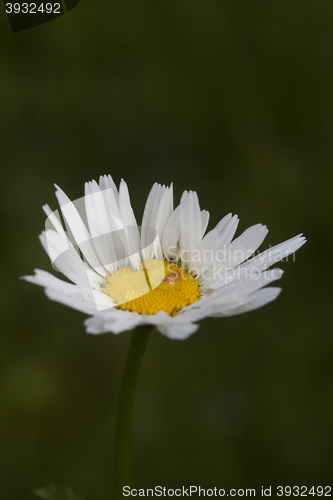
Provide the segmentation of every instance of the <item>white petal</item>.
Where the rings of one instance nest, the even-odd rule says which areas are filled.
[[[257,249],[262,243],[268,232],[267,227],[260,224],[258,224],[248,228],[237,238],[229,245],[224,247],[223,250],[220,246],[220,253],[224,254],[224,258],[219,259],[221,267],[229,266],[230,267],[234,267],[249,258]]]
[[[100,191],[99,187],[96,181],[85,182],[85,205],[89,229],[91,236],[93,237],[102,235],[111,231],[111,229],[105,205],[102,191]]]
[[[220,311],[211,315],[216,317],[229,316],[241,314],[261,307],[272,301],[276,299],[282,289],[277,287],[269,287],[255,292],[247,297],[247,299],[244,304],[237,306],[233,308],[229,308],[225,309],[222,307]]]
[[[100,179],[100,184],[105,205],[107,215],[109,222],[110,229],[112,232],[112,241],[108,242],[107,244],[112,255],[114,257],[113,262],[118,262],[119,266],[128,266],[128,258],[127,258],[129,251],[127,248],[126,231],[123,221],[121,219],[118,203],[119,196],[111,177],[111,175],[109,180],[105,175],[104,177]]]
[[[191,255],[194,249],[197,247],[201,240],[202,234],[202,220],[200,207],[198,199],[197,193],[192,191],[188,192],[185,190],[181,198],[180,209],[180,227],[181,231],[180,240],[180,246],[181,252],[188,252],[190,258],[189,267],[192,267],[192,260]]]
[[[36,284],[43,287],[49,287],[66,295],[76,295],[78,288],[78,286],[66,282],[43,270],[35,269],[35,276],[23,276],[22,279],[29,282]]]
[[[199,326],[195,324],[189,323],[185,324],[177,323],[172,323],[174,324],[157,325],[157,329],[158,331],[171,339],[183,340],[187,338],[198,330]]]
[[[215,252],[217,248],[219,241],[219,233],[214,229],[207,233],[199,244],[197,248],[198,253],[199,253],[198,257],[200,257],[200,262],[207,264],[215,262],[215,256],[216,256]]]
[[[180,232],[181,234],[180,225],[180,204],[172,213],[169,218],[165,226],[162,237],[162,248],[165,255],[167,259],[177,262],[179,257],[179,251]]]
[[[99,181],[99,183],[100,189],[104,191],[104,190],[109,191],[107,190],[111,189],[113,193],[113,197],[115,198],[117,205],[118,203],[118,198],[119,196],[117,188],[111,176],[112,175],[103,175],[105,176],[100,176]]]
[[[226,225],[230,220],[232,218],[232,214],[230,213],[229,213],[221,219],[217,225],[216,225],[214,229],[218,231],[221,234],[223,230]]]
[[[60,294],[69,297],[88,303],[92,306],[92,311],[97,312],[102,306],[109,308],[115,307],[110,297],[101,292],[99,284],[93,281],[91,282],[91,286],[81,286],[68,283],[43,270],[35,269],[35,276],[25,276],[21,278],[45,288],[45,291],[52,291]]]
[[[87,275],[87,271],[89,268],[87,264],[83,262],[73,246],[58,233],[52,230],[48,230],[43,232],[40,236],[40,241],[46,252],[49,255],[54,268],[63,274],[74,283],[81,285],[88,286],[89,283]],[[98,274],[95,273],[95,278],[101,280]]]
[[[68,236],[63,227],[61,221],[59,217],[59,211],[57,210],[53,212],[50,207],[46,204],[43,207],[43,209],[48,218],[48,220],[53,226],[56,231],[57,231],[65,240]],[[46,227],[46,229],[51,229],[51,227]]]
[[[123,180],[121,180],[119,191],[119,209],[122,221],[127,226],[137,226],[137,222],[130,202],[130,198],[128,188],[126,182]]]
[[[167,187],[160,202],[156,215],[155,226],[158,235],[161,239],[166,223],[173,211],[173,189],[172,184],[169,188]]]
[[[156,215],[160,201],[161,197],[162,197],[165,190],[165,186],[161,186],[159,183],[154,183],[148,196],[146,202],[142,220],[142,228],[150,227],[155,229],[155,223]],[[143,247],[147,246],[147,242],[143,238]]]
[[[51,300],[55,301],[79,311],[90,315],[96,313],[97,309],[96,305],[94,301],[91,302],[87,300],[83,300],[81,296],[72,296],[74,297],[69,296],[50,288],[45,288],[44,290],[47,297]]]
[[[201,212],[202,230],[201,238],[203,237],[205,233],[208,226],[210,214],[209,213],[207,210],[202,210]]]
[[[41,233],[40,238],[42,244],[52,263],[53,264],[62,254],[66,254],[70,249],[73,249],[73,247],[66,237],[64,237],[54,230],[50,229]]]
[[[123,229],[124,225],[121,219],[118,203],[119,199],[119,195],[110,175],[111,181],[105,180],[106,176],[100,177],[100,188],[103,195],[105,205],[110,226],[112,231]]]
[[[146,204],[142,221],[141,246],[142,244],[143,254],[145,259],[150,260],[155,256],[161,260],[163,259],[160,244],[160,240],[167,221],[173,210],[173,199],[172,186],[168,188],[155,183],[150,192]]]
[[[131,330],[137,326],[141,323],[141,319],[139,314],[128,311],[124,311],[115,309],[112,312],[100,313],[92,317],[87,319],[84,323],[86,328],[87,333],[97,334],[111,332],[117,334],[126,331]]]
[[[201,304],[202,300],[192,304],[194,306],[193,308],[185,307],[176,315],[170,318],[178,323],[184,323],[191,322],[191,323],[202,320],[206,317],[210,316],[214,308],[214,307],[207,304]]]
[[[128,256],[132,266],[137,270],[141,261],[140,250],[140,237],[136,221],[133,210],[131,206],[129,194],[127,185],[122,179],[121,181],[119,191],[119,209],[121,218],[125,226],[126,243],[128,248]]]
[[[213,305],[220,304],[229,304],[242,298],[246,295],[248,295],[259,289],[268,285],[282,277],[283,273],[282,269],[275,268],[275,269],[266,271],[259,273],[257,277],[247,276],[242,279],[236,280],[222,287],[211,295],[209,298],[209,302],[213,302]],[[216,298],[214,301],[214,295]]]
[[[220,235],[219,248],[223,248],[230,244],[235,233],[239,222],[238,216],[234,215],[233,217],[229,217],[230,214],[226,215],[215,228],[219,231]]]
[[[85,258],[93,269],[103,267],[93,247],[90,234],[87,229],[78,211],[74,205],[64,192],[56,185],[56,195],[64,217],[69,229],[73,235],[76,242]],[[106,276],[106,270],[102,275]]]
[[[255,268],[259,270],[265,269],[270,266],[286,257],[291,254],[295,252],[307,241],[301,234],[294,237],[265,251],[249,260],[240,266],[249,270]]]
[[[95,181],[85,184],[85,204],[90,233],[92,237],[92,243],[101,262],[108,272],[113,273],[117,268],[117,258],[112,237],[112,231],[104,198],[104,193],[100,189],[98,185]]]
[[[268,232],[267,227],[261,224],[257,224],[250,227],[243,232],[239,237],[232,241],[230,245],[231,251],[242,251],[245,255],[248,251],[254,253],[261,244],[265,238]]]
[[[34,276],[24,276],[22,279],[38,285],[44,287],[45,294],[52,300],[59,302],[87,314],[94,314],[98,311],[93,297],[92,290],[87,287],[82,287],[65,282],[59,279],[47,272],[36,268]]]
[[[211,278],[212,272],[209,270],[214,266],[218,243],[219,241],[219,233],[214,229],[207,233],[199,244],[195,252],[193,252],[192,261],[193,265],[197,272],[196,271],[197,278],[201,286],[207,283],[211,283]],[[193,268],[191,272],[194,272]]]

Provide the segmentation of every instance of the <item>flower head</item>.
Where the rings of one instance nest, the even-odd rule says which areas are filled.
[[[282,277],[282,269],[268,269],[272,265],[293,253],[306,242],[301,234],[259,254],[255,254],[268,232],[267,227],[257,223],[234,239],[239,217],[228,214],[210,231],[206,232],[210,213],[200,209],[197,193],[184,191],[178,206],[174,210],[172,188],[154,184],[146,202],[141,226],[138,225],[132,209],[127,184],[122,180],[118,191],[110,175],[100,177],[99,184],[94,181],[85,184],[85,196],[73,203],[57,185],[56,194],[64,222],[63,226],[58,211],[53,212],[46,204],[43,208],[47,216],[46,229],[39,237],[55,268],[69,279],[71,283],[59,279],[48,272],[36,269],[34,276],[25,276],[26,280],[44,287],[47,297],[90,315],[85,324],[87,332],[95,334],[107,332],[119,333],[141,325],[152,325],[168,337],[182,339],[187,337],[198,329],[197,321],[209,316],[230,316],[258,308],[275,299],[280,292],[281,288],[265,286]]]

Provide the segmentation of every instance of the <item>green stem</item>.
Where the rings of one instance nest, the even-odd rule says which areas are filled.
[[[132,420],[135,396],[140,369],[145,350],[152,328],[150,327],[137,327],[133,331],[122,379],[119,396],[116,422],[115,445],[114,491],[114,500],[118,500],[123,499],[123,486],[130,486],[131,482],[131,448]]]

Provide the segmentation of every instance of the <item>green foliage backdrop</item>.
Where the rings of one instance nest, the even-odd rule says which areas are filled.
[[[1,273],[0,430],[0,497],[12,500],[33,499],[32,491],[51,482],[68,486],[88,500],[108,500],[112,487],[113,435],[117,395],[130,334],[94,336],[84,333],[83,315],[46,299],[41,289],[18,279],[38,268],[53,270],[37,239],[44,226],[43,203],[57,209],[52,183],[58,183],[73,200],[83,195],[83,183],[106,173],[128,182],[135,211],[139,220],[152,182],[174,183],[176,200],[185,188],[198,191],[201,207],[211,211],[210,229],[228,211],[240,215],[240,231],[259,221],[271,229],[265,244],[275,244],[303,231],[309,242],[296,254],[296,262],[284,263],[283,292],[277,301],[260,310],[235,318],[205,320],[196,334],[182,343],[153,333],[146,352],[137,395],[134,429],[134,485],[138,487],[197,485],[205,487],[245,488],[275,485],[326,485],[331,479],[333,401],[331,308],[333,117],[333,5],[332,1],[269,0],[148,0],[81,1],[71,12],[52,22],[12,35],[4,9],[0,10],[0,82],[2,269]]]

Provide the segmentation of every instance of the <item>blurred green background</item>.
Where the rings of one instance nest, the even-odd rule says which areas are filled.
[[[198,333],[183,342],[170,340],[154,332],[145,355],[136,401],[133,445],[134,487],[197,485],[204,487],[241,488],[281,485],[327,485],[332,479],[332,451],[333,389],[331,308],[333,117],[333,3],[329,1],[281,0],[277,1],[157,0],[94,2],[82,0],[71,12],[52,22],[13,35],[4,8],[0,10],[0,90],[2,245],[1,300],[0,433],[0,498],[13,500],[32,499],[31,491],[51,481],[69,486],[88,500],[109,500],[112,488],[113,437],[117,394],[131,334],[91,336],[84,333],[82,314],[48,300],[40,288],[18,280],[36,267],[53,271],[38,239],[45,220],[41,207],[45,202],[57,209],[53,183],[58,183],[73,200],[83,195],[83,182],[110,172],[117,184],[123,177],[129,185],[133,207],[139,221],[152,182],[174,183],[176,202],[185,188],[198,191],[201,207],[211,211],[210,229],[229,211],[240,215],[239,233],[254,223],[265,223],[271,229],[264,245],[275,244],[303,231],[309,242],[296,254],[296,261],[281,265],[287,271],[281,281],[283,291],[278,300],[264,308],[235,318],[203,320]]]

